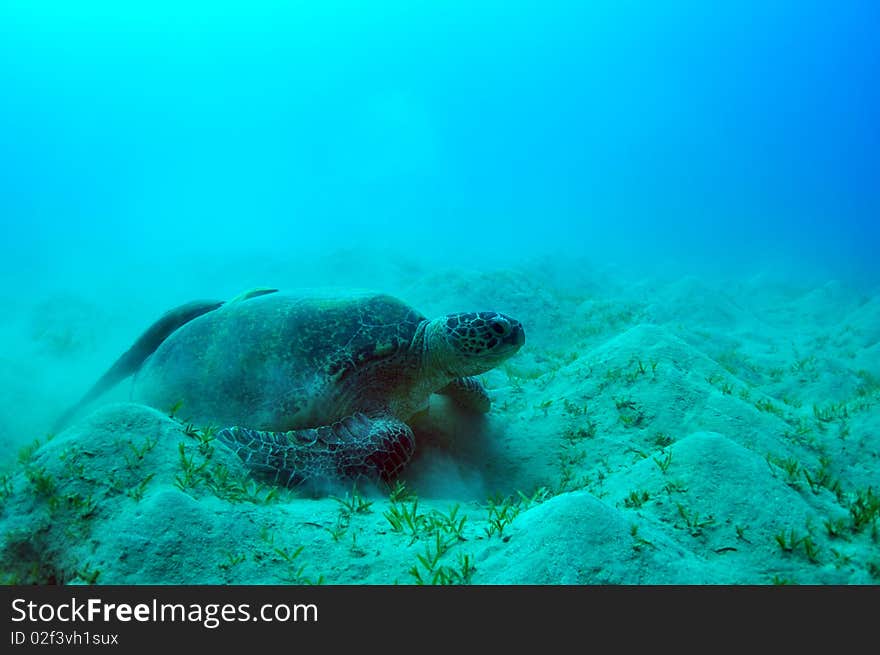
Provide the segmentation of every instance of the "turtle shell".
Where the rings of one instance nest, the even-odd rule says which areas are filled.
[[[418,357],[410,355],[410,344],[424,316],[393,296],[372,294],[320,295],[274,293],[228,303],[187,323],[169,336],[146,361],[135,378],[132,398],[158,408],[178,406],[179,417],[202,424],[237,425],[263,430],[284,430],[328,424],[354,412],[385,404],[386,398],[417,374]]]

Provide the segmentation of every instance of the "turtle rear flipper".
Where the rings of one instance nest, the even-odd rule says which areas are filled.
[[[255,430],[237,426],[222,429],[217,434],[217,439],[232,449],[253,472],[277,484],[292,488],[313,480],[367,477],[391,480],[401,471],[411,457],[414,449],[414,436],[408,425],[389,414],[369,416],[362,413],[356,413],[328,426],[279,432]]]
[[[195,301],[182,305],[163,314],[151,327],[147,329],[127,351],[119,357],[116,361],[78,402],[63,413],[53,425],[53,432],[59,431],[82,409],[125,378],[136,373],[147,358],[152,355],[167,337],[187,323],[202,315],[215,310],[224,304],[223,301]]]
[[[452,399],[458,406],[475,413],[488,413],[491,406],[491,401],[482,383],[476,377],[458,377],[436,392]]]

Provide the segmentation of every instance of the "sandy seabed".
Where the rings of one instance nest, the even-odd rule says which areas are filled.
[[[353,264],[348,252],[297,268],[279,261],[237,266],[144,296],[127,289],[89,293],[56,288],[10,298],[0,329],[5,346],[0,353],[0,449],[2,453],[0,575],[4,583],[200,583],[743,584],[799,583],[876,584],[880,581],[880,410],[880,298],[833,280],[809,284],[757,273],[715,281],[695,276],[624,276],[614,269],[543,259],[492,268],[443,268],[383,256]],[[365,287],[394,294],[430,316],[457,311],[502,310],[523,322],[528,343],[512,360],[482,376],[494,404],[490,413],[478,419],[461,415],[439,397],[412,422],[417,438],[417,455],[395,488],[360,484],[320,498],[258,484],[223,446],[167,410],[127,403],[127,384],[121,384],[64,431],[49,437],[49,426],[163,310],[195,297],[229,297],[256,285]]]

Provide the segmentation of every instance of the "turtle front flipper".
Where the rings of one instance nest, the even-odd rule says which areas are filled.
[[[459,377],[436,392],[439,394],[445,395],[453,400],[459,406],[467,410],[477,413],[486,413],[490,410],[491,402],[489,396],[481,382],[476,377]]]
[[[217,439],[232,449],[252,471],[280,485],[293,488],[307,481],[365,477],[392,480],[404,467],[411,457],[414,449],[414,436],[408,425],[388,414],[368,416],[362,413],[356,413],[330,425],[282,432],[262,431],[239,427],[224,428],[217,433]]]

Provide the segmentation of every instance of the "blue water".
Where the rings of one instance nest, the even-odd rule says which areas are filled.
[[[338,246],[381,245],[416,253],[429,249],[440,257],[517,256],[560,250],[647,267],[674,263],[697,272],[781,266],[873,286],[880,278],[875,252],[880,241],[880,93],[877,80],[879,10],[874,2],[583,2],[319,2],[11,1],[0,6],[0,211],[4,232],[0,270],[5,275],[64,277],[70,285],[96,262],[112,275],[124,275],[129,261],[176,253],[223,254],[270,251],[289,254]]]

